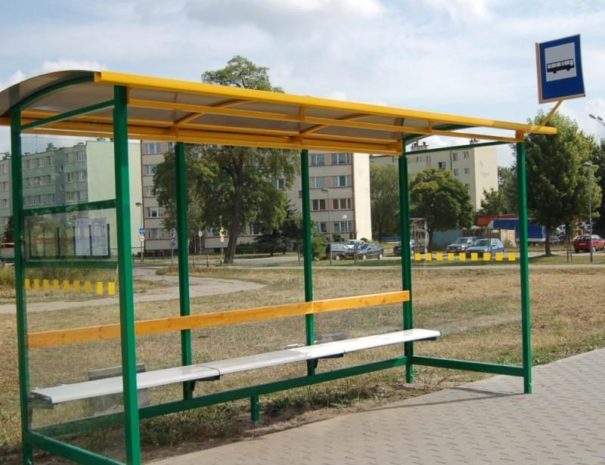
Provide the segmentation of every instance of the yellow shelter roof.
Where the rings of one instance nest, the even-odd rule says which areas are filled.
[[[275,148],[360,152],[395,155],[401,154],[401,140],[435,135],[508,142],[520,142],[527,133],[556,134],[556,128],[478,118],[288,94],[104,71],[63,71],[33,77],[0,92],[0,124],[10,125],[10,109],[16,105],[22,105],[22,125],[113,99],[114,85],[128,88],[128,112],[129,138],[136,139]],[[26,131],[43,134],[106,137],[113,137],[112,108],[108,107],[58,120]],[[62,88],[67,81],[73,83]]]

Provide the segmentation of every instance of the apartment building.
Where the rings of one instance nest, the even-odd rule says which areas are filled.
[[[498,190],[498,171],[497,150],[495,146],[479,147],[468,146],[462,149],[445,149],[436,151],[422,152],[429,149],[428,145],[422,144],[411,147],[406,156],[410,179],[423,170],[429,168],[449,171],[453,176],[464,184],[470,195],[471,203],[476,210],[480,209],[484,191],[488,193],[491,189]],[[397,157],[379,157],[372,157],[372,163],[397,163]]]
[[[368,154],[354,153],[330,153],[310,152],[309,159],[310,193],[312,220],[317,231],[328,235],[332,238],[353,239],[372,239],[371,222],[371,215],[369,162],[370,158]],[[302,187],[299,175],[291,188],[287,193],[291,203],[298,211],[302,211]]]
[[[312,220],[316,228],[320,232],[345,239],[364,237],[371,240],[371,223],[369,177],[369,154],[335,153],[319,153],[311,152],[310,157],[310,171]],[[141,145],[142,187],[142,200],[139,204],[141,219],[145,232],[145,253],[162,253],[172,248],[174,232],[166,230],[163,225],[164,211],[159,205],[153,190],[153,176],[157,165],[163,161],[165,154],[173,148],[170,143],[143,141]],[[297,176],[291,188],[286,191],[284,179],[275,179],[276,186],[285,190],[291,203],[297,211],[302,211],[302,194],[301,177]],[[203,236],[200,240],[204,248],[218,248],[226,246],[226,242],[221,242],[218,228],[202,232]],[[257,234],[251,226],[246,226],[238,240],[240,244],[253,241]]]
[[[114,178],[113,143],[105,140],[93,140],[78,143],[70,147],[56,147],[49,145],[44,151],[22,154],[23,190],[23,205],[25,209],[82,204],[115,198]],[[85,222],[96,225],[102,225],[109,233],[108,243],[111,249],[116,249],[116,227],[115,212],[106,210],[75,211],[60,217],[57,221],[65,227],[83,226]],[[0,230],[3,235],[12,213],[11,188],[11,157],[6,153],[0,161]],[[131,198],[141,198],[141,189],[140,145],[136,143],[129,143],[129,161]],[[131,235],[132,245],[136,247],[139,243],[138,229],[134,227]],[[57,234],[49,229],[45,234]],[[52,242],[48,237],[41,242]]]

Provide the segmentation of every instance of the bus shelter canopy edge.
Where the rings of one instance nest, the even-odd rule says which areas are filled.
[[[9,125],[11,109],[20,105],[23,132],[60,136],[99,137],[113,137],[113,86],[124,86],[128,93],[128,137],[134,139],[287,149],[356,152],[392,155],[402,155],[401,139],[408,141],[432,135],[513,143],[522,141],[527,133],[553,135],[557,130],[551,127],[359,103],[169,79],[104,71],[89,71],[76,70],[50,73],[27,79],[0,92],[0,124]]]

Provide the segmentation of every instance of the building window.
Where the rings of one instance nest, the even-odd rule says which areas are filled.
[[[459,169],[455,168],[454,167],[453,172],[454,176],[459,176]]]
[[[334,232],[339,233],[346,233],[351,232],[352,228],[351,229],[352,222],[348,221],[341,221],[339,222],[335,222],[334,225]]]
[[[457,152],[453,152],[452,155],[452,160],[454,161],[458,161],[458,154]]]
[[[470,192],[470,184],[466,183],[465,184],[466,190]]]
[[[342,198],[340,199],[333,199],[333,206],[332,206],[334,210],[351,210],[351,198]]]
[[[319,222],[321,223],[318,223],[317,229],[319,233],[327,233],[327,223],[323,222]]]
[[[144,186],[144,196],[147,197],[154,197],[155,195],[154,186]]]
[[[147,207],[146,210],[146,217],[149,218],[161,218],[163,215],[162,208],[158,207]]]
[[[331,156],[332,165],[347,165],[351,164],[351,154],[345,153],[333,153]]]
[[[470,156],[469,151],[464,151],[463,154],[464,159],[468,159]]]
[[[311,157],[311,166],[324,166],[325,164],[325,154],[312,154]]]
[[[281,178],[275,180],[275,187],[280,190],[285,190],[286,186],[285,183],[285,179]]]
[[[465,175],[469,175],[470,173],[470,168],[466,167],[468,168],[464,168],[464,173]]]
[[[443,170],[447,169],[447,163],[444,161],[440,162],[438,162],[438,169]]]
[[[324,188],[325,186],[325,178],[323,177],[310,177],[310,187],[313,188]]]
[[[152,164],[145,164],[143,167],[143,174],[146,176],[152,176],[155,174],[156,166],[158,165]]]
[[[312,202],[312,210],[315,211],[325,211],[326,209],[326,199],[314,199]]]
[[[351,176],[349,175],[342,175],[340,176],[334,176],[332,177],[332,181],[333,187],[350,187],[351,185]]]
[[[161,152],[161,145],[158,141],[153,143],[144,143],[143,146],[143,153],[146,154],[160,154]]]

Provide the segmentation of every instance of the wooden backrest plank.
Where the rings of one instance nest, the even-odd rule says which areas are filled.
[[[319,300],[308,302],[276,305],[187,316],[172,317],[150,320],[136,321],[135,331],[138,336],[174,331],[212,327],[303,315],[362,308],[381,305],[401,303],[409,300],[409,291],[395,291],[386,293]],[[31,333],[28,336],[28,343],[30,348],[43,348],[55,346],[105,340],[116,339],[120,337],[120,324],[111,324],[60,330],[55,330]]]

